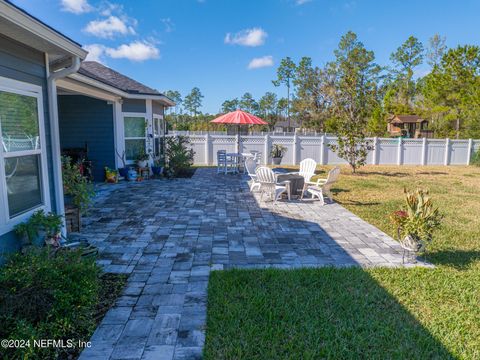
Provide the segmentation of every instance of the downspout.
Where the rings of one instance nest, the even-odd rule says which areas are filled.
[[[77,72],[79,70],[81,61],[78,56],[72,56],[72,64],[68,67],[56,72],[49,73],[49,68],[48,55],[46,56],[47,78],[47,88],[49,105],[50,119],[50,133],[52,153],[52,161],[54,185],[55,203],[56,213],[63,216],[62,220],[63,224],[62,229],[62,235],[66,235],[64,199],[62,173],[59,127],[58,102],[56,80]]]

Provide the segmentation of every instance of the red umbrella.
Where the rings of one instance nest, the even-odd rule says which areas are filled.
[[[240,125],[268,125],[268,123],[258,117],[241,110],[237,110],[232,112],[225,114],[211,121],[213,123],[221,124]]]

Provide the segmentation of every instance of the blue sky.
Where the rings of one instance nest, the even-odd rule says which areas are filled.
[[[472,0],[457,1],[437,0],[410,1],[336,0],[140,0],[14,0],[13,2],[45,22],[83,45],[106,65],[161,91],[171,89],[180,91],[183,96],[195,86],[200,88],[205,97],[202,112],[217,113],[223,100],[238,97],[249,90],[257,99],[267,91],[273,91],[284,97],[285,90],[273,87],[271,80],[275,78],[276,67],[283,56],[289,56],[296,60],[303,56],[311,56],[315,65],[321,65],[332,59],[334,50],[341,36],[349,30],[355,31],[367,48],[375,52],[377,62],[383,65],[389,64],[389,55],[411,34],[426,44],[435,32],[447,37],[447,46],[453,47],[459,44],[480,44],[480,1]],[[424,65],[417,73],[424,73],[429,69]]]

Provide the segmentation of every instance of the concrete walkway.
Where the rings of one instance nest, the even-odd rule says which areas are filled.
[[[318,201],[260,202],[258,195],[250,193],[245,177],[216,174],[213,168],[199,168],[191,179],[158,180],[102,186],[93,211],[85,223],[86,227],[81,235],[100,248],[101,262],[107,272],[129,273],[128,283],[123,293],[92,336],[92,347],[83,351],[79,359],[190,359],[201,358],[205,335],[207,288],[209,271],[233,268],[262,268],[267,267],[290,268],[326,266],[402,266],[401,248],[393,239],[337,204],[320,206]]]

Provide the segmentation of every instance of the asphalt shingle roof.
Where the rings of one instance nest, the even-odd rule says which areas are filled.
[[[83,61],[79,70],[78,73],[111,86],[128,93],[133,94],[156,95],[164,95],[158,91],[140,83],[114,70],[94,61]]]

